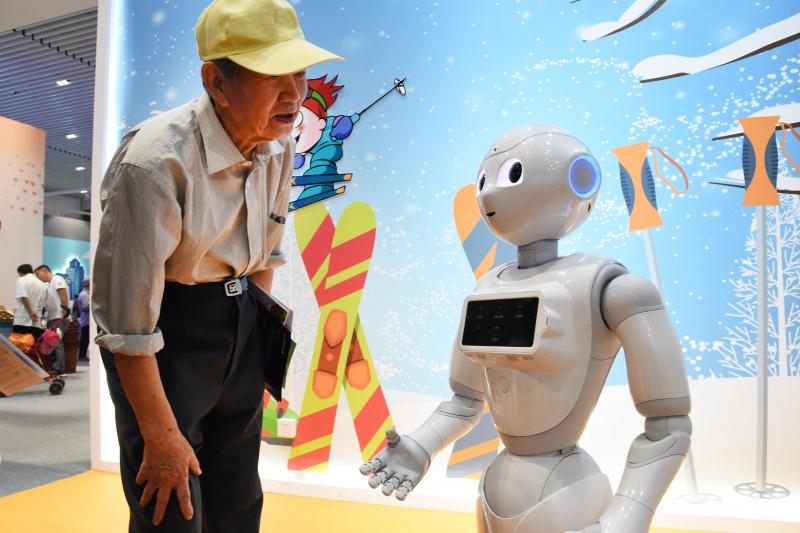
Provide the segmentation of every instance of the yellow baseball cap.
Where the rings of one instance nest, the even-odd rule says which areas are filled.
[[[214,0],[201,14],[196,26],[196,37],[200,59],[206,61],[227,58],[249,70],[267,75],[284,75],[294,73],[327,60],[343,60],[343,58],[306,41],[293,8],[286,0]]]

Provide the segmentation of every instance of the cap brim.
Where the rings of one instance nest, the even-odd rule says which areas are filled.
[[[228,56],[230,60],[249,70],[263,74],[279,76],[294,73],[325,61],[334,60],[343,60],[343,58],[308,42],[302,39],[294,39],[285,41],[245,53]]]

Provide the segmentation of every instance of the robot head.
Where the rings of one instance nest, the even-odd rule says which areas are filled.
[[[485,156],[478,174],[477,195],[481,215],[492,231],[501,238],[515,245],[520,246],[544,239],[559,239],[576,229],[588,216],[596,199],[601,181],[600,168],[588,148],[579,140],[563,129],[545,125],[529,125],[512,128],[497,140]]]

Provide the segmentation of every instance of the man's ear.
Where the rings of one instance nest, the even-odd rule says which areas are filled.
[[[204,62],[201,67],[201,77],[204,85],[212,100],[217,106],[226,107],[230,104],[225,91],[225,79],[220,69],[212,62]]]

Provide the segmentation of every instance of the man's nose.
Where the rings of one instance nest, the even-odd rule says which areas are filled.
[[[300,100],[305,95],[306,89],[306,82],[305,78],[298,78],[293,75],[284,76],[284,82],[281,91],[281,100],[285,102],[295,102]]]

